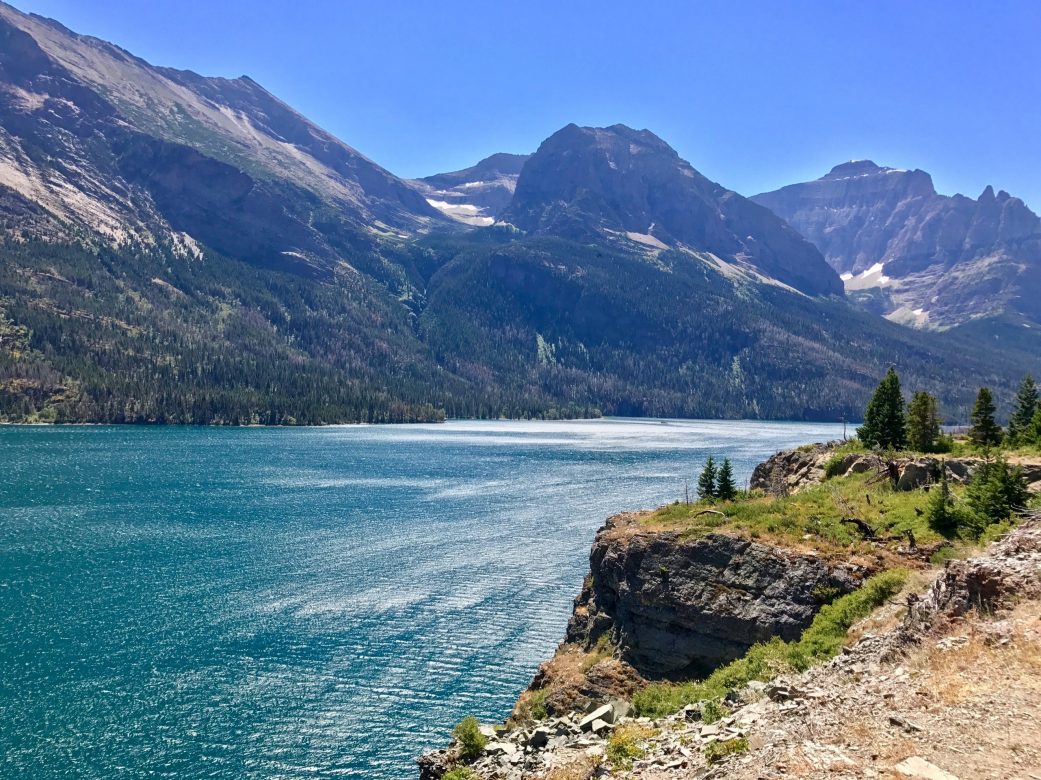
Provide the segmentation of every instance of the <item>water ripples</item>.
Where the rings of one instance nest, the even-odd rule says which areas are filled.
[[[707,454],[731,456],[740,481],[760,458],[781,446],[836,437],[837,427],[754,422],[608,421],[548,423],[451,423],[439,426],[339,427],[320,429],[0,428],[5,467],[0,479],[0,722],[0,774],[5,778],[362,778],[378,780],[416,776],[411,760],[423,749],[443,744],[453,723],[466,714],[500,720],[561,636],[587,564],[588,542],[607,514],[677,499]]]

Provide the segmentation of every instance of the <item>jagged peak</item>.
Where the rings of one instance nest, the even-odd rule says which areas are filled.
[[[822,178],[828,179],[831,178],[846,178],[871,174],[880,172],[888,169],[878,165],[870,160],[851,160],[844,163],[834,166],[828,174]]]

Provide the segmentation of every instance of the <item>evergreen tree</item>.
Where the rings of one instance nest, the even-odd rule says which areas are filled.
[[[963,519],[954,504],[947,475],[947,469],[945,464],[941,462],[940,471],[940,480],[931,492],[926,513],[926,517],[929,527],[937,533],[948,538],[956,536]]]
[[[1041,405],[1040,405],[1034,416],[1027,434],[1027,442],[1036,446],[1041,446]]]
[[[1006,521],[1026,506],[1029,496],[1026,480],[1023,470],[1018,467],[1011,467],[1003,457],[996,460],[982,464],[970,482],[966,491],[966,498],[976,517],[979,533],[990,524]]]
[[[710,455],[706,462],[703,470],[698,480],[697,493],[700,499],[709,499],[715,497],[716,493],[716,485],[717,471],[713,457]]]
[[[736,486],[733,479],[733,475],[732,466],[729,458],[725,458],[719,470],[715,490],[715,496],[722,500],[732,500],[736,494]]]
[[[899,378],[894,368],[891,367],[875,391],[865,411],[864,422],[857,432],[862,443],[869,447],[876,447],[884,449],[903,449],[907,443],[903,398]]]
[[[914,394],[908,407],[907,422],[907,437],[909,446],[913,450],[921,452],[931,452],[937,449],[941,436],[941,423],[938,413],[938,403],[935,397],[924,391],[919,391]]]
[[[972,426],[969,432],[969,438],[974,445],[985,448],[999,445],[1003,437],[1002,429],[995,420],[996,409],[990,389],[983,386],[979,391],[971,416]]]
[[[1009,423],[1008,434],[1009,440],[1015,444],[1029,443],[1033,420],[1039,408],[1038,403],[1038,391],[1033,377],[1028,374],[1024,379],[1017,394],[1015,408]]]

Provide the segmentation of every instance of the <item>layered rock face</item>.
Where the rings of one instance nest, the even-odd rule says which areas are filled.
[[[576,603],[566,641],[591,648],[605,635],[618,648],[618,656],[647,677],[699,676],[743,655],[751,645],[776,637],[794,641],[811,622],[826,595],[849,593],[858,587],[869,572],[854,563],[835,563],[813,553],[773,546],[731,535],[711,534],[696,538],[642,528],[634,515],[612,517],[596,536],[590,556],[590,574]]]
[[[885,168],[867,160],[840,164],[822,178],[754,196],[753,200],[779,215],[814,244],[845,281],[847,292],[856,292],[874,308],[893,319],[919,325],[950,326],[981,316],[1012,312],[1039,321],[1041,313],[1041,220],[1019,199],[987,187],[978,199],[937,194],[929,173]]]
[[[578,127],[572,123],[545,140],[523,167],[512,202],[499,218],[529,233],[559,236],[577,241],[627,240],[652,250],[670,247],[708,253],[740,269],[750,269],[811,295],[843,294],[841,282],[816,249],[772,213],[701,175],[666,143],[648,130],[637,131],[620,124],[605,128]]]

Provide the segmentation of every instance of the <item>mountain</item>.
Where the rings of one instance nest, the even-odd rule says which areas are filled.
[[[1006,400],[1025,370],[1041,371],[1040,351],[1010,323],[1005,333],[1018,335],[994,345],[992,333],[920,334],[847,305],[839,279],[817,250],[772,212],[705,179],[654,134],[622,128],[563,128],[529,157],[495,155],[470,169],[409,184],[306,120],[246,77],[227,81],[153,66],[108,43],[77,35],[56,23],[0,5],[0,421],[183,423],[261,423],[400,422],[458,417],[559,417],[597,414],[824,419],[855,416],[890,363],[897,361],[907,385],[938,393],[949,415],[962,420],[978,385],[987,384]],[[441,211],[452,199],[486,212],[490,227],[469,227]]]
[[[452,218],[469,225],[480,226],[490,226],[512,199],[519,173],[530,155],[497,153],[482,160],[475,165],[459,171],[437,174],[410,182],[426,197],[428,203]]]
[[[938,194],[928,173],[882,167],[864,159],[836,166],[824,177],[755,196],[752,200],[774,211],[819,248],[832,268],[842,275],[847,289],[889,318],[920,326],[949,327],[981,318],[1006,315],[1041,324],[1041,220],[1019,199],[987,187],[978,199]]]
[[[21,212],[28,202],[49,216],[58,234],[88,233],[100,236],[110,244],[146,246],[159,242],[192,253],[197,243],[246,262],[327,277],[346,264],[353,250],[383,236],[417,231],[444,219],[413,188],[305,119],[247,77],[228,80],[152,66],[109,43],[75,34],[53,21],[22,13],[0,2],[0,203],[6,212]]]
[[[705,178],[683,159],[671,147],[648,130],[634,130],[622,125],[600,128],[578,127],[572,123],[546,139],[520,172],[514,199],[499,218],[532,235],[553,235],[582,242],[631,241],[655,251],[670,247],[700,253],[706,261],[738,272],[751,271],[811,295],[842,294],[842,284],[817,250],[768,210]]]

